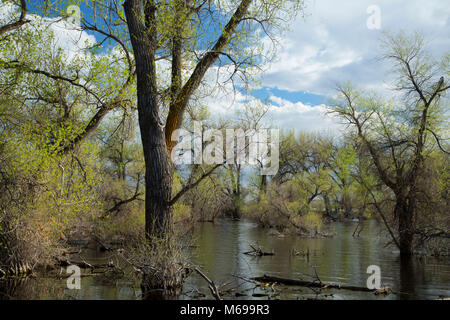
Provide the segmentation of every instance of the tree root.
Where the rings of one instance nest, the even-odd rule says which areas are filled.
[[[0,278],[7,277],[22,277],[31,275],[33,271],[33,267],[27,263],[19,263],[9,267],[0,267]]]

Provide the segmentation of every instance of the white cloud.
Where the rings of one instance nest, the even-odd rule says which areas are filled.
[[[389,66],[378,61],[380,53],[380,39],[384,31],[393,33],[403,30],[408,32],[421,31],[430,42],[428,48],[437,58],[450,48],[449,28],[450,6],[447,1],[432,0],[425,2],[418,0],[408,1],[374,0],[307,0],[306,19],[298,18],[289,28],[293,31],[280,38],[277,61],[265,67],[266,71],[261,77],[261,86],[296,92],[307,92],[321,95],[332,96],[336,95],[335,87],[337,83],[348,80],[365,89],[384,91],[388,90],[389,74]],[[331,131],[337,133],[342,127],[335,118],[325,114],[326,105],[311,106],[300,102],[294,103],[284,99],[281,93],[281,97],[272,96],[270,100],[270,113],[274,125],[283,128],[294,128],[307,131]],[[238,93],[234,95],[216,94],[203,100],[210,108],[214,116],[230,116],[250,98]],[[371,30],[366,27],[369,16],[366,9],[372,5],[379,5],[381,16],[381,30]],[[271,47],[265,43],[265,47]]]
[[[430,42],[429,50],[438,57],[450,47],[450,26],[449,22],[450,8],[448,1],[440,0],[423,1],[417,0],[401,0],[397,1],[385,0],[379,0],[375,2],[371,0],[311,0],[307,1],[306,20],[300,18],[291,25],[292,32],[285,35],[280,42],[279,58],[262,77],[262,86],[292,91],[305,91],[325,95],[333,95],[335,83],[341,81],[350,80],[367,89],[381,88],[387,76],[388,67],[379,63],[376,58],[379,54],[379,41],[383,31],[396,33],[402,29],[406,31],[421,31]],[[370,15],[366,13],[367,8],[373,4],[378,5],[381,13],[381,30],[369,30],[365,24]]]
[[[55,50],[62,49],[65,53],[69,61],[77,57],[82,57],[86,54],[84,48],[94,45],[96,41],[95,37],[80,29],[80,26],[75,25],[61,18],[44,18],[41,16],[34,14],[27,14],[26,19],[30,21],[29,23],[25,24],[22,28],[33,32],[36,30],[45,30],[53,34],[54,38],[52,46]],[[20,8],[9,3],[2,3],[0,6],[0,24],[10,23],[16,21],[20,15]]]
[[[421,30],[430,41],[430,51],[438,56],[450,48],[450,26],[449,22],[450,6],[446,0],[413,1],[403,0],[393,1],[387,0],[346,0],[308,0],[306,21],[300,18],[290,25],[292,31],[281,38],[278,60],[267,67],[261,79],[262,86],[291,91],[303,91],[323,95],[334,95],[335,82],[350,80],[366,89],[386,89],[385,79],[388,69],[376,60],[382,31],[395,32],[401,29],[408,31]],[[309,131],[327,131],[338,132],[340,126],[335,118],[325,115],[326,105],[311,106],[300,102],[293,103],[281,97],[271,96],[270,101],[270,114],[274,125],[280,128],[294,128]],[[256,100],[239,92],[232,93],[231,83],[227,83],[222,90],[215,90],[212,95],[201,98],[201,102],[209,106],[212,116],[230,117],[247,102]],[[86,43],[92,44],[96,41],[94,36],[70,27],[66,22],[44,19],[56,36],[56,46],[64,49],[71,58],[80,54]],[[379,5],[381,12],[381,30],[369,30],[365,24],[369,16],[365,11],[372,4]],[[168,85],[168,64],[158,62],[158,71],[161,83]],[[212,88],[216,82],[217,71],[213,66],[205,80]],[[222,80],[226,79],[228,73],[223,70],[218,76]],[[28,15],[34,20],[43,19],[36,15]],[[4,9],[0,4],[0,13]]]
[[[272,96],[270,98],[271,104],[269,110],[275,127],[282,129],[295,129],[309,132],[326,133],[338,134],[342,128],[337,119],[332,116],[327,114],[328,108],[325,104],[314,106],[304,104],[300,102],[293,103],[279,97]]]
[[[267,125],[276,128],[283,129],[294,129],[307,132],[328,133],[335,135],[340,135],[340,132],[343,127],[335,117],[327,114],[328,107],[323,104],[314,106],[298,102],[294,103],[277,96],[271,96],[268,101],[269,110],[266,117]],[[245,95],[238,91],[235,92],[229,91],[227,92],[217,92],[210,96],[203,98],[201,102],[208,106],[213,118],[233,118],[237,110],[243,110],[245,103],[259,103],[258,99],[251,96]]]
[[[94,35],[90,35],[86,32],[81,30],[80,27],[59,18],[55,19],[43,19],[37,15],[33,17],[38,21],[42,21],[48,28],[48,30],[52,32],[55,38],[53,45],[64,50],[68,57],[68,59],[72,59],[77,56],[84,55],[84,50],[86,47],[93,46],[97,42]]]

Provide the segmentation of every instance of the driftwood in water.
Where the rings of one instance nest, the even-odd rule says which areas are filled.
[[[363,230],[363,226],[360,227],[361,221],[362,220],[358,220],[358,223],[352,235],[352,237],[359,237],[362,230]],[[358,229],[359,227],[359,231]]]
[[[124,271],[120,267],[115,265],[112,261],[106,264],[91,264],[85,261],[70,261],[66,259],[60,259],[58,264],[62,267],[67,267],[73,265],[75,265],[82,269],[90,269],[92,273],[82,273],[79,277],[90,277],[103,276],[111,278],[116,278],[124,276]],[[55,277],[60,278],[67,278],[72,274],[62,274],[61,272]]]
[[[366,287],[355,286],[321,282],[315,281],[300,280],[285,278],[274,276],[266,275],[262,275],[264,276],[251,278],[254,280],[259,282],[272,283],[278,283],[287,285],[300,286],[311,287],[315,287],[323,289],[330,288],[342,289],[356,291],[374,292],[377,290],[369,289]]]
[[[59,259],[59,266],[64,267],[66,267],[71,265],[75,265],[81,268],[88,269],[99,269],[111,267],[115,267],[113,263],[112,262],[105,264],[91,264],[83,260],[84,261],[72,261],[68,259]]]
[[[95,236],[93,239],[99,246],[100,250],[103,251],[113,251],[113,249],[112,248],[105,245],[99,238]]]
[[[247,255],[260,256],[271,256],[275,255],[275,254],[272,248],[272,252],[264,252],[260,247],[256,248],[254,246],[250,245],[250,246],[252,249],[251,251],[245,252],[243,253]]]
[[[79,276],[82,278],[86,277],[90,277],[105,276],[105,273],[81,273]],[[55,278],[60,279],[66,279],[73,275],[71,274],[59,274],[55,276],[57,277]]]

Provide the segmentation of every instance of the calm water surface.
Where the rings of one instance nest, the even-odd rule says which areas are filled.
[[[224,299],[303,299],[308,298],[331,299],[436,299],[442,296],[450,297],[450,258],[416,257],[407,263],[401,262],[398,253],[391,248],[385,246],[388,239],[383,233],[383,227],[374,221],[365,221],[359,238],[352,237],[356,222],[335,223],[328,226],[330,232],[336,233],[333,238],[308,239],[291,236],[281,237],[273,230],[260,228],[253,222],[220,220],[215,223],[206,223],[198,225],[194,231],[194,242],[196,246],[193,250],[194,261],[209,278],[229,292]],[[82,278],[81,290],[67,290],[65,280],[56,280],[52,278],[27,279],[19,281],[0,281],[0,298],[33,299],[139,299],[140,295],[139,281],[124,278],[118,279],[100,276]],[[265,288],[257,287],[246,279],[266,274],[295,279],[313,280],[317,275],[321,281],[340,283],[364,287],[369,275],[365,272],[370,265],[380,266],[382,285],[390,285],[395,293],[384,297],[376,296],[371,293],[332,289],[319,291],[303,287],[278,286]],[[194,274],[187,278],[181,299],[212,299],[206,282],[200,276]],[[266,251],[275,251],[275,256],[254,257],[243,254],[256,244]],[[111,260],[111,254],[92,253],[82,257],[93,263]],[[293,250],[302,254],[296,256],[292,254]],[[240,296],[236,298],[236,291]]]

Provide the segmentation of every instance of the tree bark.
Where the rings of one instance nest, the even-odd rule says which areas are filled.
[[[174,141],[171,141],[172,133],[182,125],[183,118],[185,109],[193,93],[199,86],[201,81],[210,67],[216,62],[218,58],[227,47],[229,44],[238,26],[246,15],[252,1],[253,0],[242,0],[233,15],[225,26],[221,35],[211,50],[209,51],[200,59],[191,75],[187,81],[179,90],[179,92],[174,100],[171,104],[167,118],[165,130],[166,142],[170,153],[174,145]]]
[[[139,122],[144,153],[146,171],[145,175],[146,189],[145,202],[146,232],[147,236],[160,236],[165,235],[172,224],[172,200],[173,167],[170,156],[174,142],[171,138],[173,132],[181,126],[185,109],[192,94],[198,87],[205,74],[218,58],[221,53],[229,44],[242,18],[246,15],[252,0],[242,0],[212,49],[200,59],[188,81],[182,87],[180,82],[182,38],[174,34],[172,45],[173,62],[172,69],[171,102],[165,126],[160,121],[160,112],[157,99],[158,95],[156,77],[155,57],[157,44],[156,15],[157,5],[154,0],[126,0],[124,6],[127,23],[136,63],[137,91]],[[181,5],[182,1],[176,4]]]
[[[146,185],[145,202],[145,229],[148,236],[155,236],[162,237],[170,230],[172,223],[172,207],[170,203],[172,194],[172,182],[173,168],[167,150],[165,142],[165,136],[162,128],[146,128],[141,128],[141,135],[147,137],[143,138],[144,154],[146,171],[145,178]]]
[[[398,220],[399,246],[401,256],[411,256],[413,253],[412,247],[413,239],[413,221],[414,211],[413,207],[409,206],[407,198],[402,196],[398,196],[396,202],[394,213]]]
[[[166,145],[164,130],[159,118],[159,106],[157,100],[157,92],[155,58],[155,52],[157,43],[155,25],[155,5],[153,1],[148,1],[144,9],[138,0],[127,0],[124,4],[125,12],[136,62],[137,88],[137,99],[139,120],[145,163],[145,181],[146,185],[145,200],[145,230],[147,237],[159,237],[165,235],[171,225],[172,215],[172,207],[170,203],[172,192],[172,180],[173,168]],[[143,10],[145,11],[145,22],[141,19]]]

